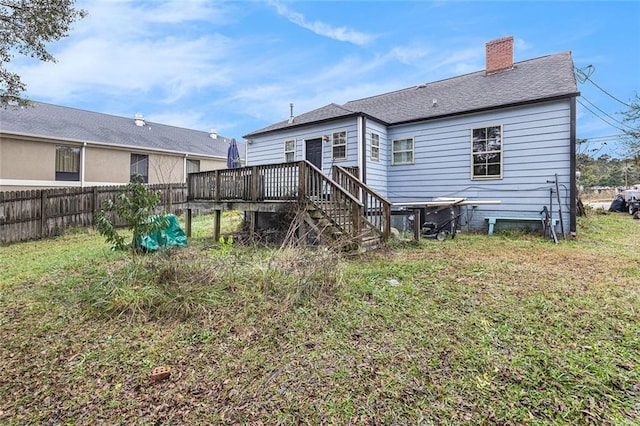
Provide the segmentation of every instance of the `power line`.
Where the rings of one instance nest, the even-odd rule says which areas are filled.
[[[574,67],[577,78],[579,82],[584,83],[588,81],[604,93],[610,97],[628,108],[632,106],[622,101],[604,89],[596,83],[589,77],[595,72],[595,68],[593,65],[589,65],[581,69],[576,68],[578,67]],[[585,72],[584,70],[588,70]]]
[[[628,128],[631,130],[634,128],[622,122],[609,114],[590,101],[585,97],[581,95],[582,99],[583,99],[595,108],[608,117],[619,124]]]
[[[612,135],[596,136],[595,136],[589,139],[606,139],[620,137],[625,135],[623,134],[616,134]]]
[[[592,113],[595,116],[599,118],[604,122],[614,128],[624,133],[626,131],[625,130],[620,128],[613,124],[608,121],[601,116],[596,113],[588,107],[578,99],[577,102],[581,105],[588,111]]]

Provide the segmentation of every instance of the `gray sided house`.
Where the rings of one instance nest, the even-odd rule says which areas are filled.
[[[126,184],[136,175],[140,175],[144,181],[151,184],[176,183],[186,182],[187,173],[226,168],[229,139],[211,132],[198,131],[146,121],[140,113],[130,118],[104,114],[32,101],[29,106],[0,105],[0,191],[8,191],[65,187],[82,187]],[[240,144],[240,153],[244,163],[244,145]]]
[[[557,176],[565,232],[575,232],[575,177],[576,99],[578,93],[571,53],[565,52],[513,63],[513,37],[507,37],[486,43],[486,70],[348,102],[342,105],[331,104],[247,134],[247,164],[252,165],[308,160],[329,175],[333,165],[358,168],[359,179],[398,208],[403,204],[427,202],[440,198],[462,198],[479,204],[462,207],[459,225],[463,230],[488,231],[488,217],[523,218],[539,218],[543,206],[549,206],[551,191]],[[558,217],[557,195],[554,191],[553,216]]]

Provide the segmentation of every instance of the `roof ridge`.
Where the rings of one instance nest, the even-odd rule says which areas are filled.
[[[133,118],[128,116],[113,114],[115,113],[107,113],[95,111],[62,105],[55,104],[48,102],[29,100],[26,106],[29,107],[29,104],[36,105],[41,105],[69,110],[77,111],[81,113],[86,113],[100,115],[125,120],[135,120],[135,114]],[[209,133],[205,130],[201,130],[180,126],[152,121],[144,118],[145,123],[154,125],[159,126],[163,126],[178,129],[192,131],[192,132]],[[230,139],[222,135],[218,135],[223,138]]]
[[[415,90],[418,86],[422,86],[419,88],[425,88],[434,84],[449,81],[482,73],[486,70],[479,70],[468,73],[449,77],[424,83],[420,83],[400,89],[395,90],[388,92],[348,101],[343,105],[345,105],[386,96],[392,94],[410,90]],[[557,52],[559,53],[545,55],[516,62],[513,63],[514,67],[519,64],[538,60],[554,56],[558,56],[563,54],[572,53],[570,51]]]

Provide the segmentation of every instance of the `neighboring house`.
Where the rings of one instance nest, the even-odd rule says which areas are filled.
[[[332,165],[357,166],[360,180],[397,206],[408,203],[429,201],[439,197],[459,197],[476,201],[499,201],[498,205],[480,205],[463,207],[460,224],[463,230],[486,231],[488,226],[486,218],[492,216],[530,218],[539,218],[543,206],[549,206],[551,191],[557,173],[565,231],[575,232],[575,177],[576,99],[578,93],[571,53],[566,52],[513,63],[513,36],[486,43],[486,70],[348,102],[343,105],[331,104],[247,134],[247,164],[252,165],[307,160],[329,175]],[[557,218],[557,199],[554,191],[554,214]]]
[[[119,185],[130,182],[134,175],[140,175],[146,183],[185,183],[187,173],[226,168],[229,139],[215,134],[144,121],[143,115],[137,114],[133,119],[37,102],[32,102],[27,106],[0,105],[0,191],[50,188],[55,187],[82,187],[106,185]],[[240,156],[244,158],[244,145],[240,144]]]

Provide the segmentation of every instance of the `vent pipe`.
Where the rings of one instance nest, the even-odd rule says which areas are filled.
[[[145,124],[144,118],[142,114],[136,112],[134,121],[136,126],[143,127]]]
[[[291,124],[294,122],[294,116],[293,112],[294,104],[292,103],[290,103],[290,116],[288,120],[288,123]]]
[[[209,133],[210,138],[216,140],[218,136],[216,129],[212,128]]]

